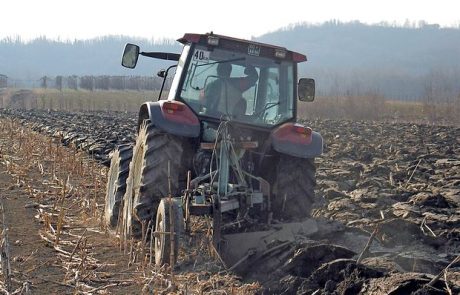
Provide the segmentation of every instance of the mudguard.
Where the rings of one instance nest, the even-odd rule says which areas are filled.
[[[196,138],[200,135],[200,124],[198,119],[188,106],[181,102],[169,100],[161,100],[156,102],[147,102],[142,105],[139,112],[138,129],[139,131],[140,126],[145,120],[149,120],[157,127],[165,132],[179,136]]]
[[[323,151],[323,137],[317,132],[312,131],[311,129],[300,124],[292,123],[285,123],[273,131],[272,130],[271,138],[272,146],[275,151],[285,154],[301,158],[313,158],[321,155]]]

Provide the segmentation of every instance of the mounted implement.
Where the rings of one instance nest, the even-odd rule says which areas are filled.
[[[308,218],[314,201],[315,171],[314,158],[322,154],[322,136],[310,128],[296,123],[297,98],[301,101],[312,101],[314,97],[315,80],[303,78],[297,82],[297,64],[307,60],[304,55],[276,46],[211,34],[186,34],[179,40],[184,46],[181,54],[154,52],[140,52],[138,45],[126,44],[122,60],[124,66],[134,68],[140,55],[178,62],[157,74],[166,81],[170,71],[176,70],[167,98],[162,100],[163,84],[158,101],[145,103],[140,107],[137,142],[129,153],[124,146],[112,157],[106,204],[106,219],[108,226],[121,226],[126,234],[139,237],[155,224],[155,255],[157,264],[169,263],[176,255],[180,235],[190,230],[190,220],[193,215],[206,215],[212,217],[212,233],[213,245],[229,267],[236,269],[252,259],[258,259],[269,251],[273,241],[292,241],[297,234],[307,234],[316,231],[316,222]],[[127,159],[132,163],[126,170]]]

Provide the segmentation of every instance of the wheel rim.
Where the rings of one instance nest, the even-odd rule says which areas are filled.
[[[158,265],[162,265],[163,263],[165,252],[164,254],[165,248],[164,250],[166,238],[164,233],[166,232],[166,228],[165,219],[163,213],[164,212],[159,211],[156,217],[156,222],[155,231],[160,232],[155,235],[155,239],[154,243],[155,247],[155,263]],[[160,203],[160,207],[164,204]]]
[[[134,171],[133,178],[133,185],[132,189],[133,197],[136,198],[138,194],[137,193],[139,189],[139,185],[141,180],[142,172],[142,165],[144,148],[144,144],[139,145],[139,146],[134,159],[133,167]]]
[[[115,202],[115,192],[117,185],[117,179],[119,171],[119,163],[118,154],[118,150],[114,153],[113,158],[113,163],[111,163],[111,166],[109,170],[109,178],[107,188],[107,196],[105,202],[105,214],[106,224],[110,225],[111,221],[110,218]]]
[[[139,184],[141,179],[142,173],[142,164],[144,148],[144,142],[140,140],[141,134],[139,134],[138,139],[134,147],[133,151],[133,155],[130,167],[130,175],[127,182],[127,188],[124,199],[124,206],[123,210],[124,220],[124,231],[127,239],[133,232],[132,228],[133,226],[133,215],[137,219],[134,212],[133,203],[135,203],[135,198],[137,197],[139,189]]]
[[[163,218],[163,217],[160,213],[159,218],[158,227],[157,227],[160,231],[161,232],[165,232]],[[159,238],[156,239],[156,246],[158,250],[161,250],[161,247],[163,243],[164,234],[161,234]]]
[[[133,218],[138,219],[135,213],[133,205],[136,203],[136,199],[138,196],[139,188],[139,184],[141,180],[142,174],[142,166],[144,147],[144,143],[142,142],[135,146],[135,150],[133,155],[132,165],[130,173],[132,173],[131,188],[130,194],[131,192],[130,200],[127,200],[129,205],[130,205],[127,212],[127,221],[128,233],[132,234]]]
[[[116,177],[118,173],[118,169],[114,168],[110,174],[109,179],[107,193],[108,193],[108,197],[106,209],[112,209],[115,202],[115,197],[116,179],[117,181]]]

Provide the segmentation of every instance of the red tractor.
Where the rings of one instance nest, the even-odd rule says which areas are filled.
[[[314,101],[315,80],[297,77],[297,64],[306,61],[306,56],[281,47],[209,33],[205,34],[186,34],[178,40],[184,46],[181,54],[158,52],[141,52],[137,45],[127,44],[123,53],[122,66],[134,68],[140,55],[175,62],[168,68],[157,73],[164,79],[158,101],[145,102],[139,109],[138,134],[135,146],[121,146],[113,153],[106,196],[105,219],[109,227],[121,226],[125,234],[138,237],[149,231],[155,238],[155,254],[158,265],[168,262],[172,249],[177,250],[179,236],[188,225],[191,215],[212,215],[213,246],[231,263],[256,254],[274,219],[292,234],[293,230],[312,230],[308,220],[315,197],[315,169],[314,158],[322,155],[323,143],[321,135],[310,128],[297,123],[297,101]],[[166,99],[161,99],[165,83],[172,68],[176,70]],[[173,247],[169,247],[170,232],[174,232]]]

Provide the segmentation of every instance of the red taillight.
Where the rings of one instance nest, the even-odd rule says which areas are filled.
[[[190,108],[183,103],[178,101],[165,101],[160,101],[161,111],[165,119],[169,121],[180,123],[188,125],[199,125],[199,121],[195,114],[192,112]]]
[[[307,61],[307,57],[305,55],[295,52],[292,53],[292,58],[294,62],[302,62]]]
[[[178,41],[184,44],[185,43],[198,43],[200,40],[201,35],[197,34],[195,34],[186,33],[183,37],[177,40]]]
[[[312,139],[312,129],[297,123],[293,123],[289,122],[282,125],[273,131],[272,135],[275,140],[282,141],[286,141],[294,143],[305,144],[310,144]]]
[[[177,111],[183,111],[184,109],[184,105],[177,102],[164,102],[163,104],[163,108],[166,112],[171,113],[173,113]]]
[[[307,137],[309,137],[312,133],[312,129],[299,124],[296,124],[292,126],[293,131],[297,133],[301,134]]]

